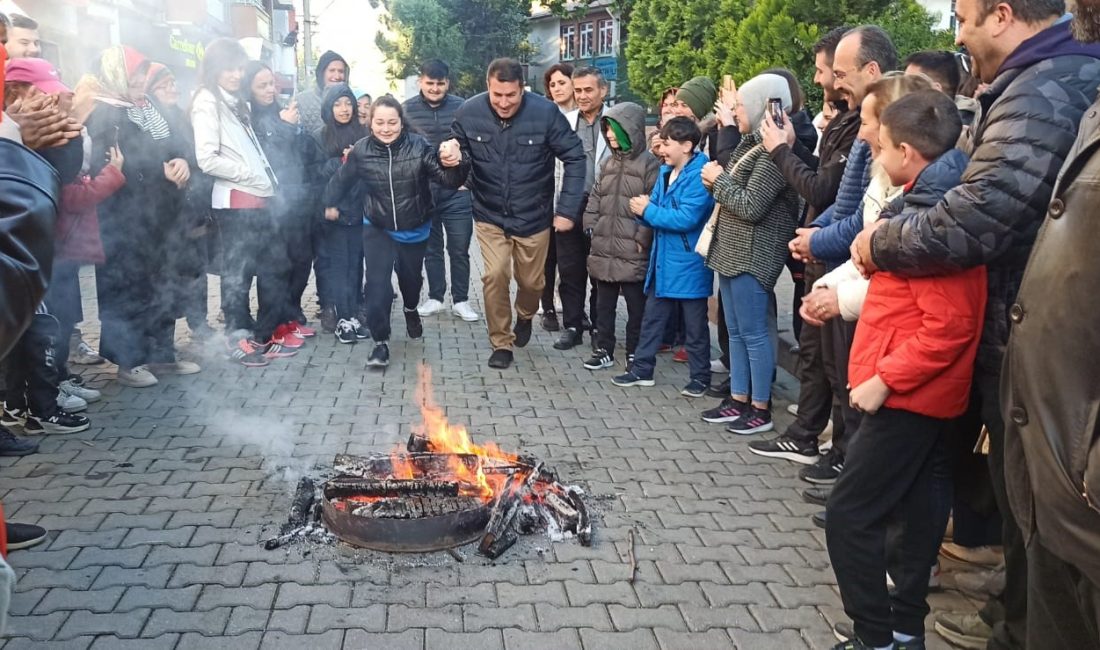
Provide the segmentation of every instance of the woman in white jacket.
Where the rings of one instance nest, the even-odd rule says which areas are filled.
[[[274,195],[277,180],[249,124],[249,111],[240,91],[247,54],[235,40],[223,38],[214,41],[207,47],[202,65],[201,84],[193,99],[191,115],[195,137],[196,159],[200,169],[214,179],[210,203],[221,242],[222,301],[231,357],[246,367],[265,366],[269,359],[294,355],[300,342],[296,338],[289,342],[281,335],[279,322],[288,289],[289,270],[285,259],[279,261],[275,253],[283,249],[270,240],[276,233],[268,203]],[[257,278],[259,305],[258,317],[253,320],[249,307],[249,292],[253,277]]]

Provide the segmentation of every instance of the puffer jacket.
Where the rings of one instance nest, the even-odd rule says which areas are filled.
[[[884,406],[942,419],[957,417],[965,412],[968,403],[986,296],[986,275],[984,267],[980,266],[946,276],[909,278],[886,272],[873,274],[856,331],[849,360],[849,383],[854,388],[877,374],[892,391]],[[933,208],[946,192],[957,184],[967,163],[967,157],[957,150],[950,150],[929,164],[918,177],[910,190],[883,211],[882,219],[901,218]]]
[[[654,237],[645,284],[645,292],[653,291],[658,298],[682,299],[708,298],[713,292],[713,275],[694,248],[714,207],[714,200],[702,183],[701,172],[707,161],[707,155],[697,151],[691,160],[687,162],[673,183],[668,183],[672,167],[663,164],[641,220],[654,229]]]
[[[982,109],[973,126],[969,152],[971,161],[959,185],[933,209],[908,218],[891,220],[876,230],[871,243],[872,260],[878,268],[911,276],[937,275],[985,264],[989,274],[989,295],[978,364],[984,373],[999,374],[1009,331],[1010,313],[1032,245],[1047,209],[1057,175],[1074,142],[1082,115],[1096,98],[1100,71],[1100,45],[1086,45],[1073,41],[1068,21],[1057,23],[1021,44],[1005,61],[989,89],[978,98]]]
[[[609,120],[615,121],[628,134],[630,151],[625,153],[620,149],[611,149],[612,155],[603,162],[589,197],[584,216],[584,229],[591,232],[591,251],[586,264],[591,278],[605,282],[643,282],[648,267],[653,235],[652,229],[640,222],[629,209],[629,199],[635,196],[650,194],[656,183],[661,164],[645,145],[645,113],[643,108],[635,103],[625,102],[610,108],[604,113],[601,124],[605,140]]]
[[[487,93],[481,93],[467,100],[456,112],[451,135],[458,140],[464,154],[471,158],[471,170],[466,184],[472,192],[474,219],[501,228],[507,235],[523,237],[534,235],[550,228],[555,214],[568,218],[579,225],[582,219],[586,156],[581,141],[554,103],[530,92],[524,92],[521,105],[511,119],[501,121],[492,108]],[[554,204],[554,159],[562,160],[564,167],[561,192]]]
[[[360,181],[365,188],[363,203],[363,214],[375,227],[389,231],[414,230],[430,220],[433,206],[431,186],[432,181],[450,188],[460,187],[469,169],[469,162],[465,155],[459,166],[445,169],[439,162],[438,151],[430,145],[423,136],[404,130],[393,143],[386,145],[372,136],[360,140],[349,154],[346,162],[335,174],[324,191],[323,202],[326,207],[339,206],[347,193]]]
[[[53,233],[58,210],[61,185],[57,171],[41,157],[20,144],[5,138],[0,138],[0,159],[3,163],[0,169],[0,359],[6,355],[30,323],[45,293],[53,268]]]
[[[403,102],[403,108],[406,119],[414,131],[424,136],[433,148],[438,149],[439,145],[450,137],[451,126],[456,112],[465,100],[455,95],[447,94],[439,105],[433,106],[420,93]],[[436,203],[439,204],[453,196],[456,190],[436,185],[433,189]]]
[[[1100,428],[1100,383],[1096,378],[1096,362],[1100,357],[1100,338],[1096,337],[1097,289],[1100,284],[1100,266],[1097,262],[1095,246],[1100,237],[1100,223],[1095,214],[1100,201],[1100,101],[1087,112],[1076,141],[1066,159],[1029,260],[1015,301],[1009,309],[1011,333],[1006,350],[1001,389],[1002,412],[1005,419],[1005,458],[1008,498],[1027,542],[1036,534],[1044,547],[1082,572],[1094,584],[1100,584],[1100,444],[1096,435]]]
[[[346,70],[344,84],[350,84],[350,67],[342,56],[330,50],[320,56],[314,71],[315,87],[308,89],[297,94],[294,99],[297,104],[300,117],[300,124],[306,133],[313,133],[321,129],[324,125],[322,118],[322,104],[325,90],[323,74],[327,67],[334,61],[338,60],[344,62]]]
[[[806,203],[806,212],[803,224],[809,224],[835,202],[850,152],[857,136],[860,124],[859,111],[848,111],[846,103],[842,111],[825,128],[821,137],[820,158],[813,156],[814,147],[798,138],[792,147],[783,143],[771,151],[770,155],[787,179]],[[792,118],[793,125],[798,123]]]
[[[871,179],[871,148],[865,141],[857,139],[851,148],[835,203],[814,220],[811,225],[818,228],[811,236],[810,247],[813,258],[825,262],[830,270],[850,258],[850,245],[862,229],[862,203]]]
[[[707,267],[726,277],[732,277],[745,273],[752,275],[765,289],[772,290],[789,257],[787,247],[797,225],[800,207],[799,197],[763,147],[759,133],[752,133],[744,136],[737,150],[732,154],[727,169],[718,176],[712,188],[713,195],[720,208],[711,245],[706,260]]]

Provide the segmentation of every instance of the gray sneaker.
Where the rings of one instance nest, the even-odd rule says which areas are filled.
[[[941,613],[934,616],[934,630],[953,646],[966,649],[983,650],[987,647],[987,642],[992,636],[992,628],[976,613]]]

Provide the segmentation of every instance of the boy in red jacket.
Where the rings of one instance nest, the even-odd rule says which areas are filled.
[[[872,278],[851,351],[849,365],[850,403],[865,415],[850,444],[845,467],[828,500],[826,522],[827,543],[846,613],[853,619],[855,636],[834,650],[890,649],[923,650],[929,568],[935,561],[946,523],[945,497],[933,486],[933,469],[948,422],[966,410],[985,307],[986,269],[978,267],[947,276],[906,278],[880,271]],[[953,147],[962,127],[955,104],[942,93],[929,90],[909,94],[891,104],[882,115],[879,135],[881,150],[877,160],[894,184],[906,187],[904,195],[883,211],[882,218],[929,210],[959,183],[968,158]],[[903,533],[892,542],[887,566],[887,524],[896,520],[901,522]],[[897,588],[889,594],[885,580],[888,568]]]

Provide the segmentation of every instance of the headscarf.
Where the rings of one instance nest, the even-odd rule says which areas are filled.
[[[789,82],[783,77],[775,74],[766,73],[755,76],[738,89],[739,95],[750,123],[750,130],[755,131],[763,124],[769,98],[780,98],[784,112],[789,112],[791,108],[791,99]]]
[[[128,46],[119,45],[107,48],[101,57],[100,72],[100,81],[107,99],[114,100],[108,103],[122,102],[125,107],[127,118],[155,140],[167,139],[171,134],[169,125],[153,103],[145,97],[135,103],[129,96],[129,81],[144,68],[150,67],[146,58],[139,52]]]

